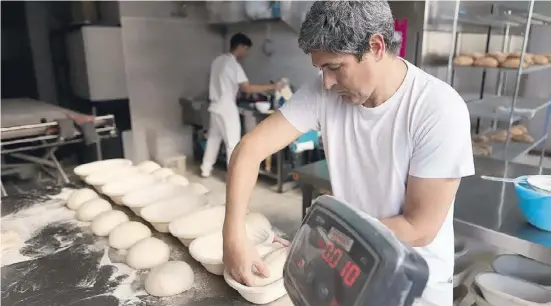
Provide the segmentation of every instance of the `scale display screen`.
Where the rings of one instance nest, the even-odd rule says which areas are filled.
[[[313,213],[300,230],[294,241],[302,246],[300,249],[292,250],[289,256],[289,263],[296,267],[289,269],[290,276],[294,279],[304,299],[308,301],[308,305],[329,305],[333,306],[340,305],[355,305],[357,299],[368,284],[372,272],[377,266],[380,258],[368,246],[364,245],[350,229],[344,224],[326,213],[318,211]]]
[[[294,239],[284,269],[284,284],[290,298],[295,306],[410,306],[423,292],[428,278],[428,266],[422,257],[410,247],[400,242],[391,231],[375,219],[329,196],[323,196],[318,198],[310,209]]]

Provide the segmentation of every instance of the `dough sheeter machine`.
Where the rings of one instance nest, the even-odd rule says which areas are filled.
[[[417,304],[426,305],[420,298],[426,286],[429,272],[427,264],[423,258],[411,248],[402,243],[383,225],[377,220],[329,196],[320,196],[309,210],[291,246],[291,250],[284,267],[284,284],[290,298],[295,306],[381,306],[407,306]]]

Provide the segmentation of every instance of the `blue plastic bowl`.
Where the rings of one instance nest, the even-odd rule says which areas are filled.
[[[524,217],[529,223],[538,228],[547,231],[551,231],[551,194],[538,191],[533,188],[524,181],[526,180],[522,180],[514,184],[519,207]]]

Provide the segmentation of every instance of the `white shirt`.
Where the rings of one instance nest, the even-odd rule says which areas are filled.
[[[313,82],[304,86],[294,94],[293,98],[281,108],[281,112],[288,121],[302,133],[312,129],[321,131],[334,196],[342,199],[376,218],[384,218],[400,215],[405,204],[408,175],[423,178],[459,178],[475,174],[470,131],[470,118],[465,102],[452,87],[406,61],[408,69],[405,79],[395,94],[386,102],[374,108],[369,108],[348,103],[335,93],[323,88],[321,76]],[[429,283],[422,298],[441,306],[452,305],[453,297],[452,285],[454,262],[453,202],[442,227],[434,240],[428,246],[415,249],[428,262],[430,272]]]
[[[209,98],[211,102],[209,109],[212,112],[222,114],[230,108],[236,108],[236,96],[239,90],[239,84],[249,81],[242,67],[233,54],[229,53],[225,53],[216,58],[211,65],[209,85]]]

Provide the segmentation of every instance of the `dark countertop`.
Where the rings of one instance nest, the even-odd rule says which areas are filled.
[[[513,178],[523,175],[532,174],[538,174],[538,168],[536,167],[490,159],[475,157],[476,175],[463,179],[456,198],[454,216],[456,233],[482,241],[508,251],[514,252],[546,263],[551,264],[551,232],[546,232],[533,227],[525,221],[518,207],[513,184],[484,180],[479,177],[483,175]],[[302,167],[293,171],[298,174],[299,181],[310,184],[319,189],[331,190],[328,171],[326,161],[320,161]],[[544,169],[542,174],[551,174],[550,170]]]
[[[171,249],[171,260],[183,260],[191,266],[195,274],[195,285],[189,290],[176,296],[165,298],[158,298],[146,295],[130,300],[119,300],[113,292],[130,276],[117,274],[117,266],[110,264],[100,264],[105,253],[107,239],[94,236],[88,227],[76,226],[74,222],[52,222],[36,231],[20,250],[21,254],[30,257],[30,260],[3,266],[1,270],[1,304],[15,306],[60,306],[64,305],[83,306],[144,306],[148,305],[163,306],[209,306],[226,305],[237,306],[254,305],[247,302],[225,283],[223,277],[210,274],[197,262],[191,258],[186,248],[176,239],[170,235],[153,231],[154,236],[168,243]],[[36,190],[29,194],[10,196],[2,198],[2,217],[25,208],[37,205],[60,192],[61,187],[49,187],[43,190]],[[132,289],[143,290],[143,282],[147,273],[140,271],[138,277],[131,285]],[[123,260],[110,248],[108,254],[113,263],[119,263]],[[286,296],[272,303],[271,305],[291,305]],[[133,219],[139,220],[127,208],[114,205],[113,208],[122,210]],[[98,248],[89,247],[100,244]],[[63,242],[71,241],[69,245]]]

